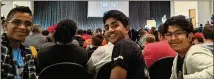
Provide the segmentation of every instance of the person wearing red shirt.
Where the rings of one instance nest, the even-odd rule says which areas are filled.
[[[176,52],[170,47],[167,40],[165,40],[165,36],[163,32],[164,32],[164,30],[163,25],[160,25],[158,29],[158,36],[159,42],[151,43],[147,44],[142,52],[142,53],[144,56],[146,63],[147,67],[149,68],[153,63],[159,59],[166,57],[174,57],[176,56]]]

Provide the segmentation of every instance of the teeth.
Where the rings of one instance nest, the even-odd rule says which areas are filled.
[[[116,35],[117,34],[112,34],[111,33],[110,38],[114,38]]]

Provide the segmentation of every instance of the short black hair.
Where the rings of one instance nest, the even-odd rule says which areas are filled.
[[[205,25],[205,26],[202,32],[204,36],[205,39],[209,39],[214,40],[214,25],[212,25],[208,24],[210,25]]]
[[[102,33],[102,29],[101,28],[97,28],[95,32],[98,33]]]
[[[43,32],[42,30],[42,35],[47,36],[49,35],[49,31],[48,30],[44,30]]]
[[[188,34],[193,32],[193,25],[190,20],[188,20],[185,16],[181,15],[177,15],[179,16],[174,16],[165,21],[164,26],[164,34],[166,34],[168,30],[168,27],[171,25],[175,25],[181,28],[182,30],[187,32],[187,36]]]
[[[83,34],[83,30],[82,29],[78,29],[76,34],[78,35],[82,35]]]
[[[104,14],[103,18],[103,22],[105,25],[105,21],[110,18],[113,18],[119,21],[123,24],[124,27],[127,27],[129,24],[129,19],[125,14],[118,10],[111,10],[105,13]]]
[[[101,46],[104,39],[103,35],[98,33],[94,33],[96,34],[93,34],[92,39],[92,44],[95,46]]]
[[[29,7],[23,6],[19,6],[17,7],[16,7],[11,10],[10,11],[7,16],[6,21],[10,21],[14,15],[15,14],[18,12],[23,13],[27,13],[31,16],[32,16],[32,12]]]
[[[160,26],[159,24],[158,31],[162,36],[165,36],[164,25],[165,24],[161,24]]]
[[[86,31],[88,35],[92,35],[92,33],[91,29],[87,29],[87,31]]]
[[[54,36],[55,42],[59,42],[65,44],[71,42],[73,40],[76,33],[77,27],[76,23],[72,20],[68,19],[64,20],[63,20],[58,23],[55,31]]]

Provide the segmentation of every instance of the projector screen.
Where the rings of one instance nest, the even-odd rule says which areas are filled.
[[[122,11],[128,18],[129,16],[129,2],[128,0],[126,1],[115,0],[111,0],[107,1],[107,0],[106,1],[102,0],[90,0],[92,1],[88,1],[88,12],[87,16],[90,17],[103,17],[103,15],[106,11],[113,10],[117,10]]]

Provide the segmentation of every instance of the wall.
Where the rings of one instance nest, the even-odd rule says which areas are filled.
[[[4,3],[5,5],[1,7],[1,16],[5,15],[4,16],[6,17],[9,12],[13,7],[13,1],[1,1],[3,5]]]
[[[15,3],[16,4],[20,6],[28,6],[32,11],[33,13],[33,7],[34,9],[33,5],[33,1],[1,1],[4,5],[5,3],[5,5],[1,7],[1,16],[4,15],[6,17],[10,10],[15,7]]]
[[[181,15],[183,15],[187,17],[188,19],[189,17],[189,9],[195,9],[196,11],[196,28],[198,25],[198,4],[197,3],[199,2],[195,1],[174,1],[170,3],[173,3],[171,4],[175,6],[171,7],[174,9],[171,11],[175,11],[170,13],[172,13],[172,16]]]
[[[199,24],[203,24],[204,25],[208,20],[209,22],[211,17],[213,13],[212,9],[213,11],[213,5],[212,7],[213,3],[212,1],[198,1],[198,22]]]

